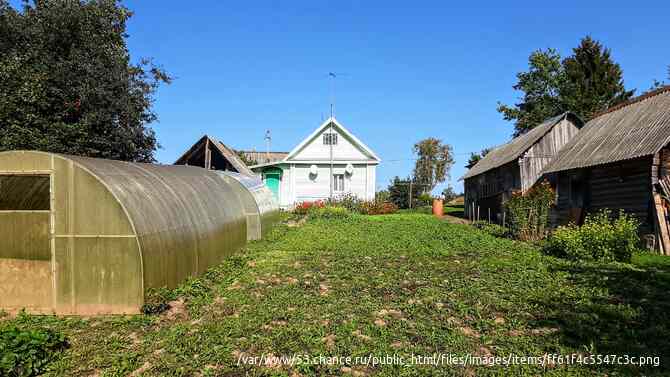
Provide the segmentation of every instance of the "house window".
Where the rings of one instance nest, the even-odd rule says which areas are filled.
[[[327,133],[323,134],[323,144],[326,145],[337,145],[337,136],[339,136],[335,133]]]
[[[344,191],[344,174],[334,174],[333,177],[333,191],[338,192],[340,192]]]

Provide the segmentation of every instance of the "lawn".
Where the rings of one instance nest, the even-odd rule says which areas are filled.
[[[532,375],[564,376],[583,375],[669,375],[670,259],[646,254],[635,255],[634,264],[576,264],[545,256],[528,244],[497,238],[466,225],[451,224],[423,214],[402,214],[382,216],[359,216],[336,220],[312,220],[299,227],[279,226],[267,240],[251,243],[247,249],[202,276],[169,293],[173,307],[164,314],[83,318],[22,315],[2,321],[0,325],[17,324],[23,328],[50,327],[67,335],[71,346],[49,366],[49,375],[151,376],[168,375],[238,376],[253,375],[301,376],[350,374],[355,376]],[[259,356],[335,357],[394,356],[408,363],[412,355],[431,355],[435,353],[487,356],[540,356],[546,353],[591,355],[604,354],[661,356],[661,366],[641,368],[621,365],[600,365],[496,366],[360,365],[323,364],[294,363],[293,367],[270,361],[261,366],[238,363]]]

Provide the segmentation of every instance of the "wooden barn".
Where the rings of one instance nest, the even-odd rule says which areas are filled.
[[[492,150],[485,156],[463,176],[465,196],[465,213],[469,218],[501,222],[503,214],[503,205],[509,198],[512,192],[519,190],[524,191],[533,186],[540,177],[544,168],[557,155],[558,151],[572,139],[578,132],[582,125],[582,121],[574,114],[568,112],[551,118],[524,134],[513,139],[509,142]]]
[[[587,214],[604,209],[623,210],[635,216],[641,223],[640,233],[649,235],[648,240],[656,249],[670,253],[670,245],[668,241],[665,198],[670,197],[670,177],[668,173],[670,166],[670,85],[612,108],[595,117],[561,150],[559,154],[545,169],[548,178],[554,182],[557,190],[556,219],[558,225],[572,222],[581,223]]]

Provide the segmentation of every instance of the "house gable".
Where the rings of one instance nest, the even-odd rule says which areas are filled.
[[[370,163],[379,163],[380,160],[373,151],[359,140],[345,128],[334,118],[329,118],[309,136],[295,148],[290,152],[285,161],[299,162],[300,161],[329,161],[331,147],[324,138],[329,138],[326,134],[335,133],[337,142],[332,146],[333,154],[333,161],[358,161]]]

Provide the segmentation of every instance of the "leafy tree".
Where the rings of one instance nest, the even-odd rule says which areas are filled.
[[[390,194],[388,190],[382,190],[375,193],[375,201],[381,203],[390,201]]]
[[[481,152],[477,153],[473,152],[470,155],[468,162],[465,167],[468,169],[470,169],[474,166],[485,156],[491,151],[491,148],[484,148]]]
[[[445,203],[447,203],[455,199],[458,195],[454,190],[452,186],[448,185],[443,191],[442,193]]]
[[[250,166],[256,165],[259,163],[255,160],[253,160],[248,157],[243,151],[236,151],[237,156],[239,157],[241,161],[245,163],[245,165]]]
[[[667,85],[664,81],[659,81],[655,79],[653,81],[652,87],[649,89],[652,90],[658,89],[661,87]],[[667,69],[668,77],[669,82],[670,80],[670,66],[668,66],[668,71]]]
[[[561,89],[560,96],[565,108],[570,109],[583,119],[589,120],[595,114],[608,108],[631,98],[635,91],[625,89],[622,71],[619,65],[612,60],[610,49],[603,47],[601,43],[588,36],[581,40],[580,45],[573,50],[573,55],[563,61],[566,77],[565,85]]]
[[[420,141],[414,145],[414,152],[418,157],[415,163],[414,176],[417,182],[421,188],[420,192],[425,193],[430,192],[438,184],[445,181],[449,176],[450,170],[454,163],[453,156],[453,150],[451,146],[447,144],[443,144],[441,140],[432,137]]]
[[[529,58],[529,71],[517,73],[518,82],[512,88],[524,92],[521,102],[512,106],[498,103],[498,111],[503,114],[504,119],[515,122],[514,137],[518,136],[540,124],[547,118],[569,111],[576,113],[583,121],[588,121],[596,113],[629,99],[635,90],[626,90],[624,86],[622,70],[611,58],[611,51],[588,36],[581,40],[580,45],[573,49],[573,55],[562,60],[559,54],[553,49],[534,51]]]
[[[419,192],[416,188],[416,183],[413,179],[409,177],[402,179],[397,176],[392,179],[390,184],[387,189],[389,197],[388,200],[401,209],[405,209],[409,208],[410,202],[410,181],[412,185],[412,207],[416,207],[416,199],[419,195]]]
[[[171,79],[167,73],[146,58],[132,64],[126,44],[126,23],[133,13],[114,0],[88,0],[76,1],[60,0],[25,2],[21,11],[12,8],[6,0],[0,0],[0,150],[27,149],[133,161],[154,161],[153,152],[159,147],[154,132],[149,126],[157,117],[152,108],[155,93],[160,83],[170,83]]]
[[[520,103],[510,106],[499,103],[497,109],[507,121],[515,121],[514,137],[521,135],[541,123],[548,118],[562,113],[564,108],[559,95],[560,89],[564,84],[565,76],[559,53],[553,49],[533,51],[529,58],[529,72],[521,72],[517,74],[518,81],[513,88],[524,93]]]

